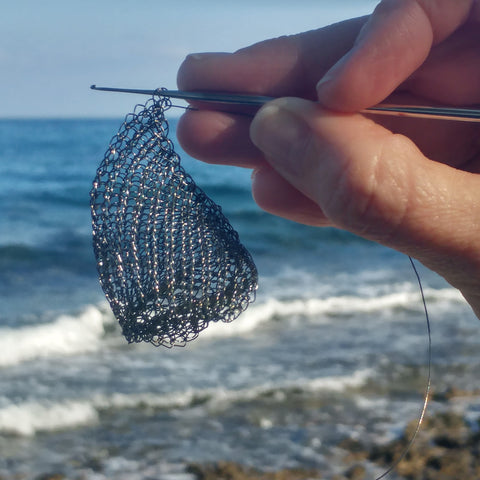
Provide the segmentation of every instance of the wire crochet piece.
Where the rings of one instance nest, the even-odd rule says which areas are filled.
[[[196,185],[190,175],[184,170],[168,136],[169,128],[164,112],[172,105],[166,97],[158,96],[149,100],[145,106],[137,106],[134,113],[127,116],[117,135],[112,139],[96,175],[90,195],[93,230],[93,242],[101,286],[128,342],[148,341],[155,345],[180,346],[193,339],[212,321],[232,322],[254,299],[257,286],[257,270],[250,254],[240,242],[238,235],[216,204]]]

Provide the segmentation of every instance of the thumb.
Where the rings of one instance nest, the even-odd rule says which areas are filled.
[[[332,224],[415,257],[434,270],[443,275],[456,286],[466,273],[464,268],[480,270],[480,258],[475,258],[471,252],[480,224],[480,203],[476,194],[479,190],[480,182],[475,176],[429,160],[420,151],[407,137],[396,135],[361,115],[340,114],[323,110],[318,104],[295,98],[283,98],[269,103],[259,111],[251,126],[251,138],[277,172],[297,189],[316,203]]]

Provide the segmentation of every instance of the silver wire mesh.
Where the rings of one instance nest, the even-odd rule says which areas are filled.
[[[93,242],[101,286],[128,342],[144,341],[167,346],[182,345],[195,338],[212,321],[232,322],[254,300],[257,286],[257,270],[250,254],[240,242],[238,236],[218,206],[196,185],[190,175],[184,170],[168,136],[169,128],[164,112],[172,105],[168,99],[160,96],[152,99],[144,106],[137,106],[134,113],[127,116],[118,133],[111,141],[95,177],[90,195],[93,230]]]

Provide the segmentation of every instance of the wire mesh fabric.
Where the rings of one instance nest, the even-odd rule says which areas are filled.
[[[90,195],[93,230],[93,242],[101,286],[128,342],[144,341],[166,346],[182,345],[195,338],[211,321],[231,322],[254,300],[257,286],[257,270],[250,254],[240,242],[240,238],[220,209],[194,182],[191,176],[184,170],[169,138],[169,126],[164,113],[172,106],[168,99],[160,95],[149,100],[145,106],[137,106],[134,113],[128,115],[107,150],[95,177]]]

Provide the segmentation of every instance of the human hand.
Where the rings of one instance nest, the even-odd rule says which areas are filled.
[[[480,0],[391,0],[382,2],[371,17],[352,20],[312,32],[267,41],[231,54],[207,54],[188,57],[179,70],[178,87],[187,90],[218,90],[297,98],[282,98],[263,107],[251,123],[248,117],[203,109],[183,115],[178,127],[178,138],[187,152],[206,162],[233,164],[253,168],[253,195],[258,204],[267,211],[306,224],[336,226],[409,254],[442,275],[453,285],[460,289],[475,311],[480,316],[480,182],[480,127],[476,124],[446,121],[366,116],[354,113],[383,101],[468,105],[480,103]]]

